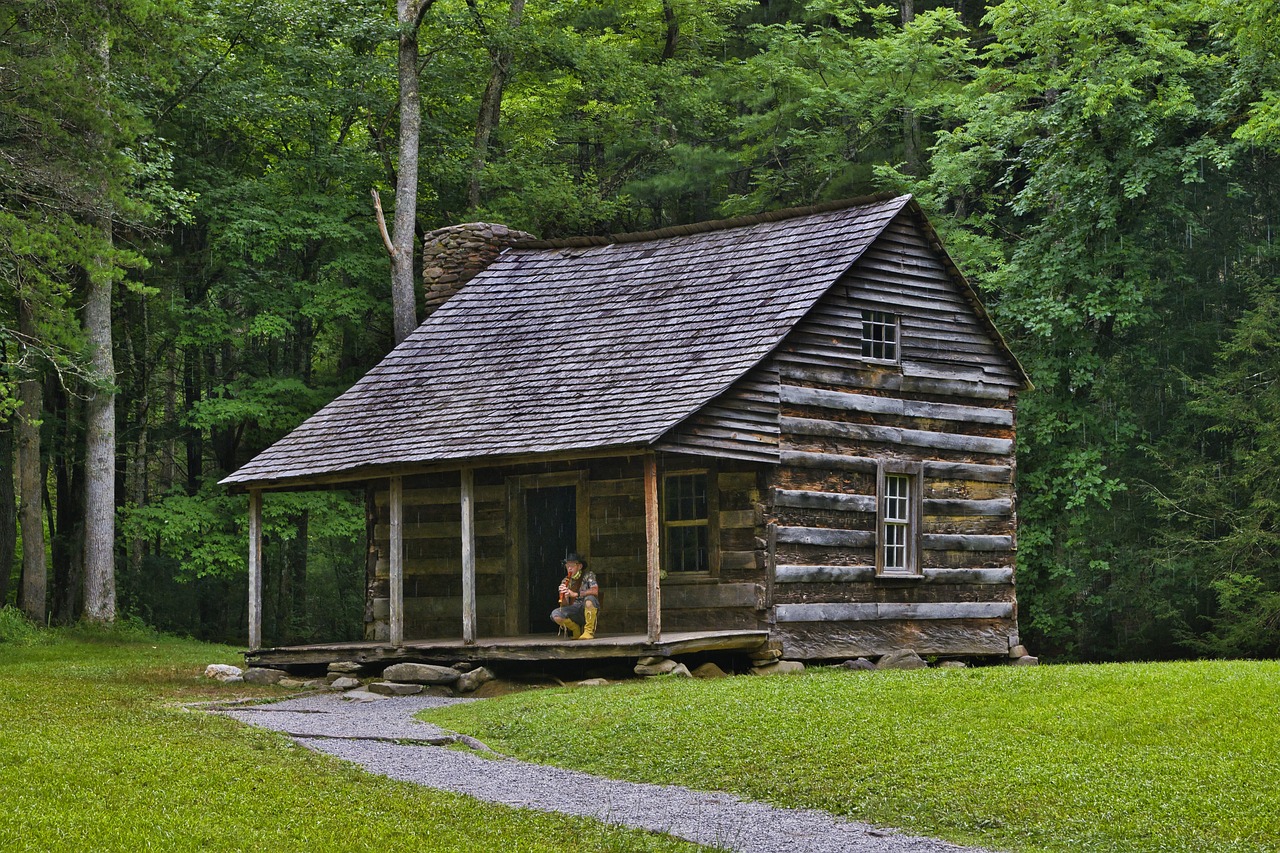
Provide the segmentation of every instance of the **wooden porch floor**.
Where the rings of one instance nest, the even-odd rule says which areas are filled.
[[[369,664],[412,662],[449,664],[464,660],[472,662],[602,660],[658,655],[667,657],[711,651],[752,651],[762,646],[769,636],[765,630],[742,630],[738,631],[664,631],[659,642],[650,645],[645,634],[603,634],[591,640],[575,641],[544,634],[480,639],[468,646],[460,639],[410,640],[399,647],[377,642],[354,642],[269,648],[246,652],[246,663],[257,666],[317,665],[340,661],[353,661]]]

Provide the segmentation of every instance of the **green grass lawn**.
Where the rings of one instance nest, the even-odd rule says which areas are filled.
[[[205,713],[184,710],[179,703],[244,695],[282,695],[276,688],[224,687],[200,678],[206,663],[238,661],[233,649],[171,639],[117,640],[62,638],[24,646],[5,641],[0,631],[0,805],[0,851],[298,851],[363,850],[468,851],[559,851],[585,848],[620,851],[691,851],[701,849],[669,838],[609,827],[594,821],[505,808],[370,775],[335,759],[295,746],[288,738]]]
[[[573,767],[617,778],[717,789],[781,805],[810,807],[956,841],[1023,851],[1201,851],[1229,853],[1280,851],[1280,662],[1195,662],[1187,663],[1021,667],[858,673],[825,668],[794,676],[718,680],[653,679],[600,688],[571,688],[522,694],[425,713],[423,718],[478,737],[497,750],[534,761]]]

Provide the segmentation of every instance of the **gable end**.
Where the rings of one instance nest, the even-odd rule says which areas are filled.
[[[784,379],[801,373],[817,383],[960,395],[991,399],[1008,399],[1030,383],[989,320],[976,295],[955,269],[916,210],[905,210],[894,219],[854,265],[833,285],[788,335],[772,356]],[[886,332],[895,339],[887,352],[882,344]],[[874,334],[875,340],[864,341],[864,328]]]

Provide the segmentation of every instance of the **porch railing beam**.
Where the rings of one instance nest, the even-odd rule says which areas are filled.
[[[249,565],[248,634],[250,651],[260,649],[262,644],[262,598],[263,584],[262,561],[262,490],[254,489],[249,491]]]
[[[464,644],[474,644],[476,640],[476,575],[474,505],[474,469],[465,467],[461,471],[461,519],[463,638]]]
[[[659,543],[660,537],[656,457],[652,452],[644,456],[644,489],[647,579],[647,641],[653,645],[661,641],[661,617],[660,558]]]
[[[401,646],[404,641],[404,604],[403,593],[404,587],[403,488],[402,476],[391,476],[389,485],[390,539],[389,642],[394,646]]]

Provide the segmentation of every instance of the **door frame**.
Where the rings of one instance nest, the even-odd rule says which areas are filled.
[[[529,633],[526,594],[529,570],[525,538],[526,514],[526,492],[533,488],[575,486],[576,531],[575,536],[577,553],[585,560],[590,560],[589,472],[585,469],[568,471],[507,476],[506,480],[509,529],[505,592],[506,606],[505,632],[510,635],[521,635]]]

